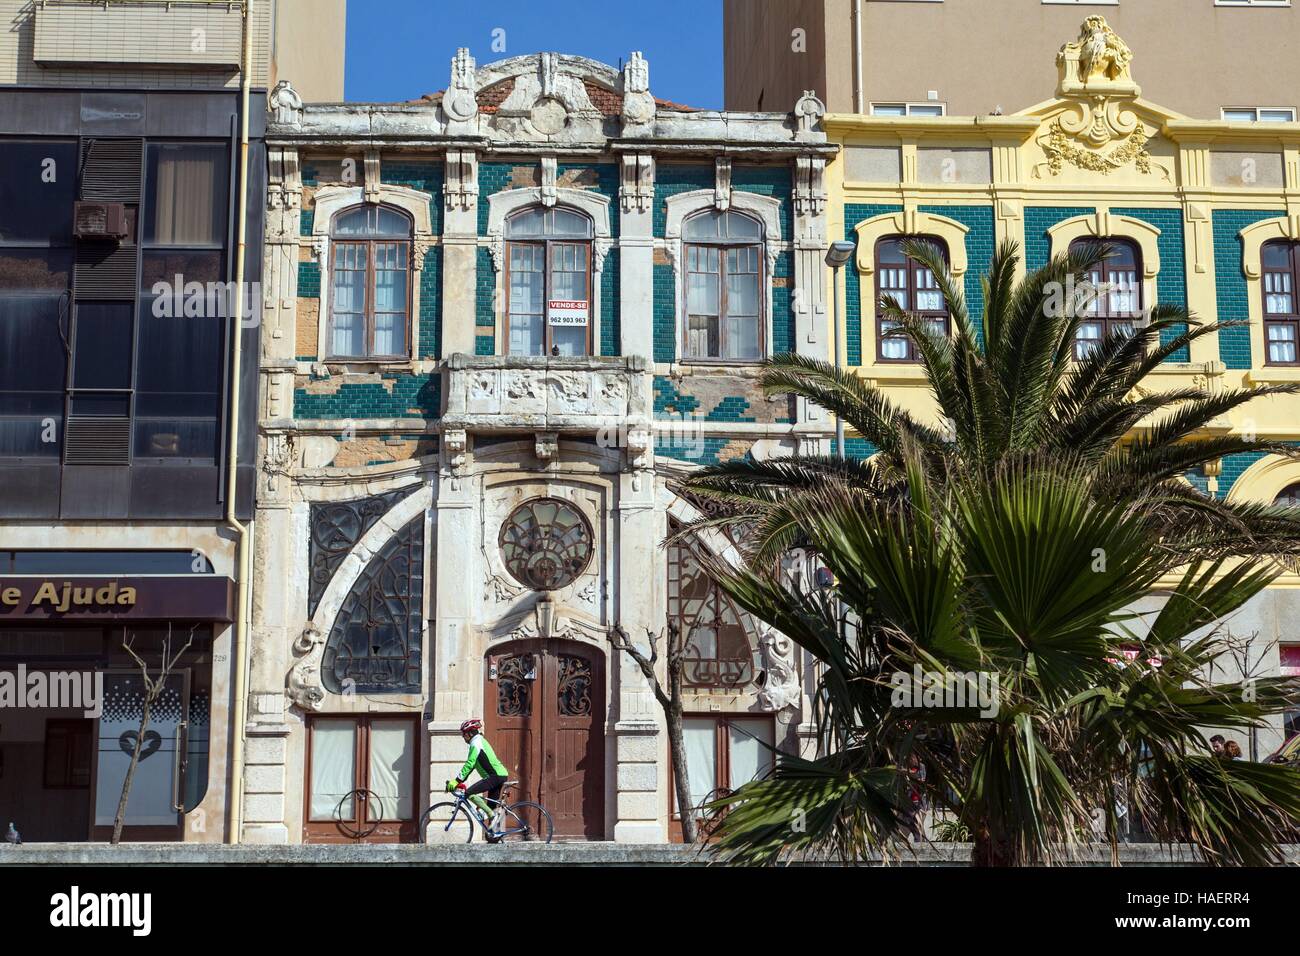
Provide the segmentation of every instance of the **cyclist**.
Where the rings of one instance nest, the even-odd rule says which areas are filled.
[[[461,735],[469,747],[467,759],[457,775],[454,790],[461,791],[483,811],[483,816],[491,820],[491,830],[496,828],[496,816],[500,809],[494,812],[479,794],[484,794],[494,802],[499,800],[502,790],[508,779],[507,771],[482,733],[482,721],[476,718],[464,721],[460,726]],[[466,782],[470,774],[477,769],[481,779],[467,789]],[[489,836],[489,840],[496,842],[494,837]]]

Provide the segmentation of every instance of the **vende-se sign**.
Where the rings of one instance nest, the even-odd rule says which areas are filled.
[[[167,577],[78,578],[0,577],[0,619],[54,619],[61,620],[94,619],[167,620],[172,619],[233,621],[234,582],[229,578],[212,575]]]
[[[588,325],[589,305],[588,300],[565,300],[555,299],[548,302],[548,321],[551,326],[580,327]]]

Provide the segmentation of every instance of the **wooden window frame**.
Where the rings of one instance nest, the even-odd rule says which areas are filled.
[[[341,210],[334,217],[336,221],[359,209],[374,205],[400,215],[409,225],[407,238],[375,236],[367,237],[336,237],[331,228],[330,249],[330,267],[328,292],[329,312],[327,326],[327,360],[346,361],[407,361],[412,355],[414,332],[411,319],[412,286],[415,276],[412,257],[413,243],[413,224],[410,216],[405,210],[380,204],[364,204]],[[338,256],[341,248],[366,247],[366,271],[362,316],[365,327],[364,341],[365,351],[357,355],[345,355],[334,352],[337,299],[334,284],[338,269]],[[374,304],[376,289],[376,246],[398,245],[399,260],[403,262],[406,277],[402,316],[405,346],[404,352],[382,354],[374,352],[375,320]]]
[[[767,355],[767,291],[770,280],[765,274],[766,257],[765,253],[766,235],[763,223],[754,216],[743,213],[733,213],[754,221],[759,226],[761,238],[757,241],[732,239],[682,240],[682,296],[681,360],[683,364],[738,366],[751,366],[761,363]],[[728,316],[726,252],[732,249],[749,249],[756,257],[757,299],[758,355],[754,358],[729,359],[721,357],[727,353],[726,321]],[[689,354],[690,328],[691,318],[689,289],[691,274],[716,275],[718,293],[719,356],[694,356]],[[690,269],[691,254],[694,249],[719,249],[719,267],[716,273],[703,272],[695,273]],[[697,213],[688,217],[683,224],[683,233],[691,219],[701,214]]]
[[[593,258],[593,239],[568,238],[560,237],[552,238],[541,237],[533,239],[506,239],[504,275],[504,314],[502,352],[510,356],[510,338],[513,314],[511,308],[511,250],[516,247],[542,247],[544,260],[542,299],[543,346],[541,356],[550,356],[554,344],[547,312],[550,299],[554,258],[554,247],[568,245],[579,247],[585,253],[588,297],[588,320],[586,328],[584,357],[591,357],[593,353],[593,337],[595,305]]]
[[[1271,240],[1264,243],[1260,252],[1260,298],[1263,322],[1264,352],[1263,357],[1265,366],[1292,368],[1300,366],[1300,289],[1296,286],[1300,278],[1300,242],[1288,240]],[[1267,309],[1267,279],[1268,275],[1288,275],[1291,287],[1292,313],[1274,316]],[[1273,361],[1270,355],[1268,329],[1273,325],[1290,327],[1292,334],[1291,342],[1297,358],[1289,362]],[[1288,264],[1285,268],[1269,267],[1266,263],[1269,248],[1285,248],[1288,255]]]
[[[350,843],[355,842],[416,842],[419,818],[424,808],[422,801],[427,799],[427,771],[422,767],[420,739],[422,724],[409,714],[369,714],[323,713],[308,717],[303,774],[303,824],[304,842]],[[388,816],[389,807],[385,807],[385,817],[379,821],[365,821],[365,826],[376,825],[373,832],[360,840],[352,839],[339,830],[335,820],[313,820],[311,814],[313,755],[315,726],[318,721],[349,720],[354,726],[354,749],[353,784],[364,774],[366,784],[373,783],[369,780],[370,760],[370,729],[373,724],[383,722],[405,722],[414,727],[412,761],[414,776],[409,820]],[[355,825],[365,817],[366,802],[356,799],[354,806],[357,816],[347,823]]]
[[[1136,308],[1130,313],[1113,312],[1110,307],[1110,292],[1096,298],[1096,310],[1084,316],[1084,321],[1100,323],[1102,327],[1101,339],[1082,339],[1076,334],[1074,356],[1076,360],[1083,358],[1079,351],[1079,345],[1084,342],[1093,343],[1093,348],[1098,347],[1114,331],[1124,326],[1137,329],[1146,309],[1142,250],[1137,242],[1126,236],[1100,238],[1086,237],[1074,239],[1068,246],[1071,252],[1086,244],[1103,245],[1126,248],[1133,257],[1134,290],[1136,297]],[[1109,257],[1096,265],[1101,278],[1101,284],[1108,286],[1115,284],[1113,277],[1121,272],[1110,267],[1115,257]]]
[[[881,277],[885,268],[881,260],[881,247],[887,243],[896,243],[912,238],[931,243],[941,251],[945,262],[951,269],[951,258],[947,243],[937,236],[929,235],[910,237],[898,233],[879,237],[873,250],[875,270],[874,276],[875,302],[876,363],[898,365],[919,364],[920,360],[915,344],[909,336],[891,336],[892,340],[904,341],[907,346],[907,356],[903,358],[888,357],[884,355],[885,333],[883,326],[884,318],[880,303],[882,295],[888,291],[881,288]],[[952,331],[951,316],[945,304],[945,309],[919,311],[915,309],[918,289],[917,271],[925,267],[904,256],[907,267],[907,283],[908,307],[905,312],[919,316],[924,320],[943,320],[945,337],[951,337]]]
[[[691,719],[705,719],[714,721],[714,757],[715,781],[731,779],[731,762],[729,728],[733,722],[766,722],[771,726],[773,746],[777,745],[778,740],[774,715],[748,712],[730,713],[686,711],[682,715],[683,721]],[[679,843],[683,841],[681,815],[677,805],[675,768],[670,744],[668,752],[669,830],[669,841]],[[715,793],[722,790],[733,792],[729,785],[720,785],[710,792]]]

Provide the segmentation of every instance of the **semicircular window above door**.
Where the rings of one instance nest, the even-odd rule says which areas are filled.
[[[524,503],[512,511],[503,524],[499,538],[499,545],[506,568],[513,577],[525,586],[538,591],[554,591],[572,584],[588,567],[593,553],[593,532],[585,517],[570,504],[558,498],[536,498]]]

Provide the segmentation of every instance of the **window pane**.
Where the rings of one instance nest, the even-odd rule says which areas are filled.
[[[1263,275],[1265,294],[1265,309],[1268,314],[1276,314],[1285,315],[1294,314],[1294,308],[1292,290],[1292,275],[1288,272],[1267,272]]]
[[[408,237],[411,232],[411,222],[405,215],[390,208],[376,205],[366,205],[339,214],[335,219],[333,225],[333,235],[340,237]]]
[[[1110,301],[1110,315],[1132,315],[1138,313],[1138,290],[1136,272],[1113,272],[1109,278],[1112,285],[1109,297]]]
[[[199,308],[200,297],[196,294],[199,286],[205,287],[202,301],[206,302],[208,283],[225,283],[223,254],[219,251],[153,250],[142,254],[141,292],[153,297],[155,287],[161,283],[167,287],[161,294],[171,295],[173,299],[171,307],[174,314],[184,314],[187,308],[192,312]],[[176,308],[175,300],[179,287],[181,308]],[[246,296],[246,315],[250,299]],[[233,301],[229,314],[233,314]]]
[[[551,330],[552,344],[556,355],[573,357],[587,355],[587,327],[562,327],[552,326]]]
[[[730,316],[757,316],[759,309],[759,287],[758,276],[754,274],[729,274],[727,278],[728,292],[727,307]]]
[[[1293,109],[1261,109],[1259,115],[1261,121],[1272,122],[1290,122],[1295,120],[1295,114]]]
[[[387,263],[391,268],[380,269],[377,264],[374,309],[379,312],[405,312],[407,299],[407,290],[406,286],[407,274],[404,268],[397,268],[390,251]]]
[[[227,231],[227,197],[229,170],[225,145],[185,145],[151,144],[148,148],[148,198],[145,242],[166,245],[209,245],[224,243]]]
[[[889,268],[882,267],[878,272],[878,297],[892,296],[896,300],[899,307],[906,310],[910,307],[907,286],[907,267]]]
[[[134,443],[136,457],[214,459],[217,453],[224,347],[225,320],[215,314],[197,317],[155,315],[151,299],[141,303],[138,333]]]
[[[313,820],[333,820],[341,799],[355,788],[356,724],[349,720],[318,720],[313,723],[311,737],[311,787],[309,817]],[[355,818],[354,797],[348,797],[341,807],[341,818],[346,820]]]
[[[548,235],[555,237],[585,238],[591,235],[591,222],[587,217],[561,209],[555,209],[551,211]]]
[[[714,316],[699,316],[691,315],[688,320],[687,341],[687,357],[696,358],[718,357],[720,353],[720,327],[718,318]]]
[[[727,318],[727,348],[728,354],[724,357],[734,360],[755,360],[760,357],[758,321],[756,317],[740,317],[732,316]]]
[[[684,231],[684,239],[689,240],[700,241],[715,240],[720,237],[721,215],[715,210],[712,210],[693,216],[687,220]]]
[[[332,354],[339,356],[359,356],[364,354],[364,317],[360,314],[349,314],[336,312],[333,321]]]
[[[909,115],[931,117],[944,115],[944,107],[941,105],[917,105],[913,104],[908,109]]]
[[[588,297],[587,252],[586,247],[569,244],[554,244],[552,251],[551,299],[587,301]]]
[[[506,234],[508,238],[540,237],[544,235],[545,228],[544,215],[541,209],[534,208],[527,210],[512,217],[507,221]]]
[[[1224,109],[1222,113],[1224,120],[1230,121],[1247,122],[1253,122],[1256,118],[1256,111],[1253,109]]]
[[[1296,326],[1290,323],[1271,323],[1266,323],[1269,357],[1270,363],[1294,363],[1297,359]]]
[[[886,337],[886,333],[898,327],[897,323],[883,320],[880,324],[881,338],[881,354],[883,358],[891,360],[902,360],[908,358],[909,344],[907,337],[902,335]]]
[[[543,246],[512,245],[510,249],[510,290],[509,309],[512,316],[519,314],[540,316],[543,311],[544,284],[542,270]]]
[[[66,245],[71,242],[73,208],[77,193],[78,149],[75,143],[27,143],[5,142],[0,152],[0,241],[36,242]]]
[[[928,268],[919,267],[914,270],[916,285],[916,303],[915,307],[917,311],[944,311],[944,303],[942,295],[938,288],[938,281]]]
[[[871,111],[873,115],[882,116],[903,116],[907,115],[907,108],[906,104],[885,104],[877,103],[871,105]]]
[[[588,217],[568,210],[531,208],[513,216],[506,222],[506,237],[515,239],[538,238],[590,238],[593,230],[591,221]]]
[[[726,221],[729,239],[758,242],[762,237],[762,226],[758,221],[750,217],[736,213],[728,213]]]
[[[683,741],[685,749],[692,807],[698,807],[717,786],[716,747],[716,723],[710,718],[684,718],[683,723]]]
[[[377,313],[374,320],[375,326],[374,354],[385,356],[400,355],[406,353],[405,332],[405,314]]]
[[[1292,247],[1290,243],[1276,242],[1265,243],[1262,249],[1262,263],[1265,268],[1272,269],[1290,269]]]
[[[100,388],[125,389],[131,387],[131,356],[133,344],[133,306],[128,303],[81,303],[76,306],[74,382],[75,388]]]
[[[368,788],[382,800],[383,820],[410,820],[413,816],[415,781],[414,754],[415,726],[405,721],[374,721],[370,727],[370,763]],[[379,807],[371,800],[367,809],[368,820],[378,819]]]
[[[0,293],[0,456],[58,457],[64,406],[64,389],[67,359],[63,343],[69,324],[66,299],[60,296],[7,296]]]
[[[767,748],[774,745],[773,726],[770,720],[752,720],[732,719],[728,727],[730,780],[727,785],[733,790],[752,780],[756,779],[771,770],[773,763],[773,752]]]
[[[543,319],[542,315],[516,315],[512,314],[510,318],[510,330],[509,355],[543,355],[544,340],[543,335]]]

